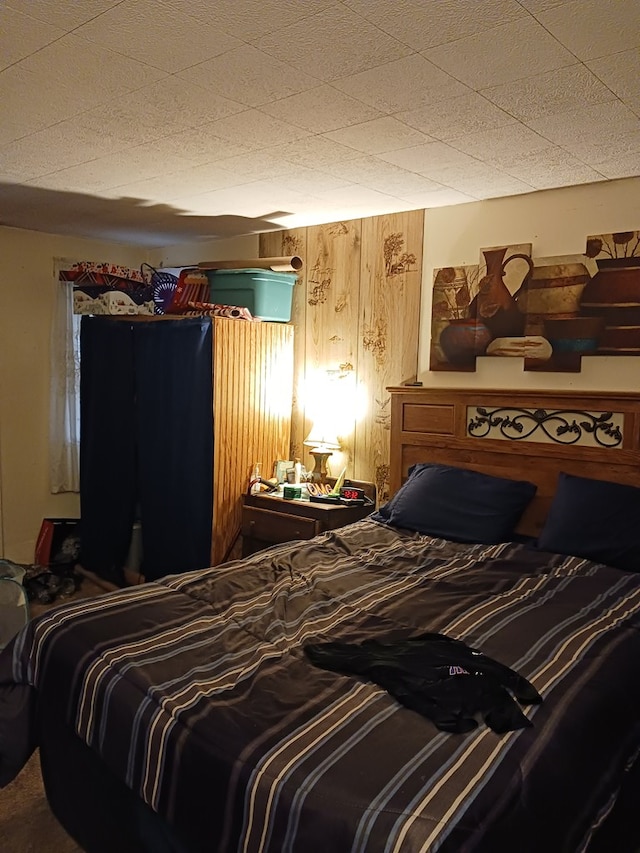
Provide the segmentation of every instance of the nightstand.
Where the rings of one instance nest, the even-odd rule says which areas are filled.
[[[320,533],[338,528],[365,518],[374,510],[373,506],[357,506],[327,505],[304,500],[285,500],[284,498],[263,493],[243,496],[242,525],[242,556],[247,556],[272,545],[299,539],[309,539]]]

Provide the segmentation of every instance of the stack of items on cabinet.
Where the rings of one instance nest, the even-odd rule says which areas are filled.
[[[119,265],[86,261],[73,264],[70,269],[60,271],[59,280],[73,282],[73,309],[75,314],[108,315],[147,315],[220,316],[236,319],[286,322],[290,321],[293,287],[297,278],[296,271],[302,267],[302,259],[295,257],[200,263],[197,267],[158,269],[144,262],[139,269],[132,269]]]

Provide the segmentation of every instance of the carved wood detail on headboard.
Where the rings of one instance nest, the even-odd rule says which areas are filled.
[[[640,394],[626,393],[456,389],[393,387],[388,389],[392,397],[390,494],[395,493],[406,477],[409,467],[418,462],[431,462],[457,466],[513,479],[526,479],[536,484],[539,491],[520,522],[518,532],[537,536],[543,524],[561,471],[582,476],[640,486]]]

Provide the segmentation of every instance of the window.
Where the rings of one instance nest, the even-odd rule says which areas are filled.
[[[53,264],[54,309],[51,330],[50,353],[51,374],[50,389],[50,488],[53,493],[79,491],[80,414],[80,316],[73,314],[73,283],[58,280],[58,270],[69,268],[74,262],[70,260],[57,258]]]

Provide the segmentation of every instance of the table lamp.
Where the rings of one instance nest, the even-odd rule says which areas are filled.
[[[321,422],[315,422],[314,425],[303,443],[310,448],[310,453],[314,457],[315,461],[314,467],[311,473],[312,482],[318,482],[325,483],[327,478],[327,460],[334,450],[339,450],[340,446],[338,439],[334,431],[328,425]]]

